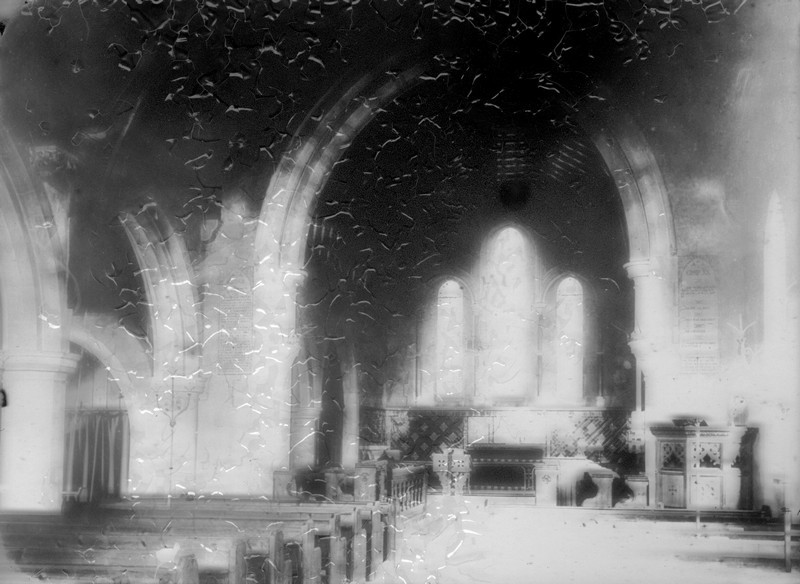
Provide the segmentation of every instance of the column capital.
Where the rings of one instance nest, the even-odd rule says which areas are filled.
[[[20,371],[33,372],[58,373],[69,374],[75,370],[80,359],[79,355],[63,352],[37,351],[10,351],[2,353],[2,369],[6,372]]]
[[[629,278],[633,279],[647,276],[652,273],[651,266],[651,260],[648,258],[642,258],[629,261],[623,266],[627,272]]]

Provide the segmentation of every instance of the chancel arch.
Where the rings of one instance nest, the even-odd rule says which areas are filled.
[[[637,364],[637,404],[643,408],[641,380],[644,375],[648,378],[648,405],[654,418],[659,410],[666,412],[675,377],[669,373],[678,367],[678,355],[673,349],[675,292],[672,284],[677,278],[676,238],[672,212],[663,178],[657,162],[644,136],[628,115],[616,108],[603,109],[595,106],[576,112],[576,120],[588,132],[610,175],[613,179],[624,211],[626,232],[628,238],[629,260],[625,265],[628,276],[634,283],[634,327],[629,343]],[[607,93],[605,89],[600,89],[601,94]]]
[[[306,276],[303,259],[317,198],[323,193],[334,166],[348,150],[356,136],[373,120],[378,108],[386,106],[417,84],[426,65],[414,65],[387,81],[381,69],[337,93],[332,91],[315,110],[323,113],[308,120],[295,134],[295,148],[284,156],[271,180],[261,212],[256,244],[258,289],[256,295],[257,330],[264,331],[260,349],[269,354],[271,386],[277,397],[288,390],[291,365],[298,346],[295,315],[292,305]],[[633,340],[655,348],[669,328],[661,329],[656,324],[668,321],[670,292],[665,284],[673,270],[671,219],[656,163],[645,142],[629,122],[620,124],[588,124],[582,127],[596,147],[620,197],[624,211],[623,229],[628,237],[629,255],[619,263],[633,259],[628,268],[630,276],[636,283],[636,317]],[[532,385],[520,383],[512,388],[514,375],[507,375],[508,391],[498,393],[498,403],[521,404],[536,395],[539,379],[536,369],[540,357],[534,349],[531,359],[520,366],[527,370],[524,376]],[[480,355],[483,350],[485,323],[477,313],[483,288],[476,282],[475,353]],[[499,375],[494,362],[478,357],[475,376],[477,389],[481,384],[481,376]],[[418,369],[418,396],[424,400],[436,395],[425,387],[424,377],[431,369],[423,364]],[[527,343],[535,348],[538,343],[538,327],[534,323]],[[534,293],[527,314],[529,319],[536,321]],[[644,306],[655,307],[656,319],[645,310]],[[277,414],[278,418],[289,415],[289,411]],[[624,114],[608,113],[616,118]]]
[[[254,373],[254,379],[268,385],[273,393],[272,403],[276,405],[269,425],[273,435],[275,469],[287,468],[289,464],[289,439],[283,429],[290,426],[291,409],[287,394],[289,388],[291,367],[300,345],[296,328],[296,309],[297,289],[304,279],[303,263],[311,219],[309,211],[324,188],[331,170],[352,141],[380,109],[404,89],[415,82],[424,68],[415,64],[398,75],[387,75],[383,69],[365,75],[324,97],[313,111],[323,111],[320,118],[309,115],[295,134],[294,148],[284,154],[269,183],[260,214],[255,239],[255,279],[258,283],[254,290],[254,326],[256,331],[263,331],[253,344],[270,366]]]

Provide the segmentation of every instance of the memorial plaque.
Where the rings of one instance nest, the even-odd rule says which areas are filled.
[[[223,289],[219,307],[219,329],[220,333],[219,354],[219,368],[224,375],[248,374],[252,372],[253,320],[252,269],[237,272]]]
[[[719,364],[719,307],[715,267],[711,258],[692,257],[682,260],[679,297],[680,315],[680,350],[682,371],[688,373],[712,373],[717,371]]]

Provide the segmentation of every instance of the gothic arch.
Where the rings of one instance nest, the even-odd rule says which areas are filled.
[[[201,336],[197,313],[199,299],[196,288],[190,284],[195,280],[190,258],[183,239],[159,213],[157,209],[151,207],[135,215],[125,212],[119,217],[137,260],[149,304],[149,338],[152,345],[152,373],[157,382],[165,383],[167,379],[178,378],[189,383],[197,383],[197,373],[200,368],[199,343]]]
[[[54,215],[46,186],[34,178],[29,170],[39,162],[49,164],[61,155],[56,149],[47,148],[31,150],[31,158],[43,153],[43,161],[25,161],[4,128],[0,128],[0,269],[4,275],[0,280],[0,309],[2,313],[2,370],[4,387],[16,400],[3,416],[3,436],[0,442],[0,488],[3,494],[0,504],[5,509],[52,510],[60,507],[63,484],[63,452],[51,446],[63,438],[66,376],[76,367],[78,357],[70,354],[66,331],[70,324],[65,281],[62,275],[66,262],[63,227]]]
[[[3,274],[14,274],[13,278],[3,277],[0,281],[0,297],[2,301],[2,349],[7,360],[14,353],[44,352],[63,353],[68,348],[62,331],[67,325],[66,287],[59,275],[59,270],[67,260],[61,245],[61,237],[49,202],[43,188],[31,175],[25,162],[5,129],[0,129],[0,264]]]
[[[278,404],[286,402],[291,366],[299,346],[296,331],[296,289],[303,279],[303,254],[315,200],[323,192],[334,165],[361,130],[367,126],[379,110],[418,82],[427,66],[423,60],[391,75],[379,68],[331,92],[322,99],[295,133],[292,148],[284,154],[270,181],[261,211],[256,239],[257,283],[256,297],[256,328],[263,331],[260,344],[262,356],[274,365],[275,370],[269,378]],[[655,158],[638,130],[622,113],[610,111],[604,116],[579,120],[592,138],[613,177],[624,208],[631,261],[645,264],[645,273],[667,282],[673,281],[672,257],[675,248],[671,214],[662,179]],[[671,290],[662,290],[655,293],[667,312],[670,308]],[[286,409],[277,415],[284,427],[288,427],[290,412]],[[648,326],[646,331],[658,331],[658,326]]]
[[[665,185],[656,160],[643,135],[626,114],[609,109],[602,111],[585,111],[577,118],[580,125],[589,133],[595,146],[602,157],[619,193],[625,215],[628,238],[630,261],[672,257],[676,252],[676,246],[672,214]]]

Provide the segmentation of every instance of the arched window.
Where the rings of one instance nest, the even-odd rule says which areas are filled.
[[[551,281],[547,288],[541,325],[542,364],[539,402],[548,404],[583,405],[596,399],[602,393],[600,385],[596,312],[591,291],[581,279],[574,275],[562,274]]]
[[[464,339],[465,325],[464,296],[462,286],[455,280],[448,280],[439,287],[436,308],[436,329],[435,333],[436,353],[436,394],[439,399],[448,400],[461,397],[464,393],[465,381],[464,368],[465,354]]]
[[[481,271],[481,299],[482,323],[480,335],[481,351],[480,388],[484,398],[497,402],[516,402],[523,401],[534,392],[537,337],[534,317],[536,258],[529,243],[518,229],[511,227],[502,230],[488,243]]]
[[[556,290],[556,305],[555,316],[556,333],[555,337],[556,367],[556,390],[559,401],[575,402],[583,400],[584,353],[585,349],[584,295],[581,283],[575,277],[565,277],[560,282]]]

